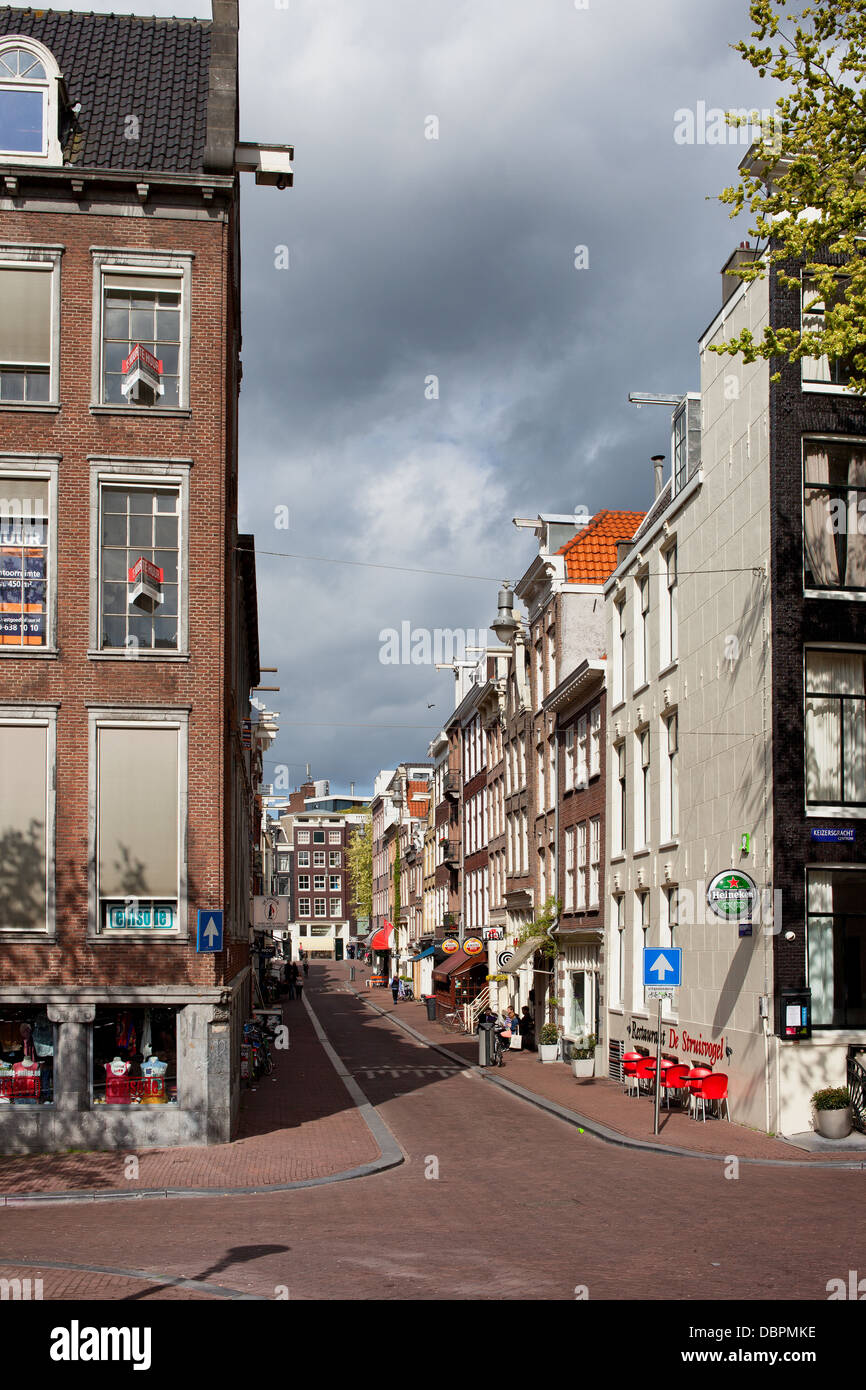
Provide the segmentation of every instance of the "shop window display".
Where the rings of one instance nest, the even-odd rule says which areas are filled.
[[[151,1007],[124,1007],[116,1009],[97,1009],[93,1026],[93,1095],[95,1104],[171,1104],[177,1102],[177,1008],[155,1006]]]
[[[44,1008],[1,1006],[0,1011],[0,1105],[37,1105],[54,1103],[54,1070],[55,1030]]]

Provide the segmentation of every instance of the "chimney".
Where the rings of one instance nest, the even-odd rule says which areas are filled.
[[[738,276],[727,273],[744,263],[755,260],[758,251],[750,247],[749,241],[742,241],[739,246],[731,255],[722,270],[723,289],[722,294],[722,308],[726,305],[728,301],[742,282]]]
[[[617,540],[617,568],[626,559],[632,549],[633,543],[632,539]]]
[[[655,486],[654,497],[658,499],[663,487],[663,469],[665,456],[661,455],[655,455],[651,460],[654,466],[655,474]]]

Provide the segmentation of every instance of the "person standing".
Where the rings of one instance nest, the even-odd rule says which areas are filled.
[[[400,982],[398,976],[395,974],[391,980],[390,985],[393,1001],[395,1005],[398,1001]]]
[[[304,980],[303,976],[299,972],[294,982],[295,991],[298,999],[301,1000],[303,996]]]
[[[308,976],[309,968],[309,962],[305,957],[303,961],[303,967],[302,965],[304,980]]]

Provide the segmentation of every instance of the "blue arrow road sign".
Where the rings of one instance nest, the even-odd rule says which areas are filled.
[[[223,910],[198,910],[197,917],[197,953],[209,953],[218,952],[223,949]]]
[[[677,987],[681,986],[682,968],[682,948],[657,948],[643,948],[644,964],[644,985]]]

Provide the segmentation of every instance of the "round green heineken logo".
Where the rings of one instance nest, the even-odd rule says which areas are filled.
[[[716,915],[726,921],[740,921],[750,919],[758,901],[758,888],[749,875],[737,871],[729,870],[716,875],[709,884],[707,892],[707,901],[710,908]]]

